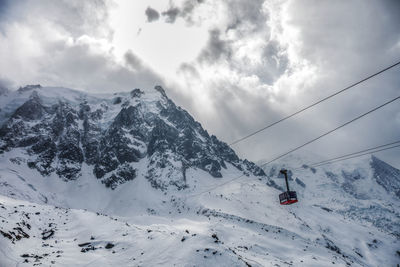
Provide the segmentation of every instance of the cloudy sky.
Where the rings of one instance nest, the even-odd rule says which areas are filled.
[[[136,88],[150,89],[160,83],[174,101],[186,109],[211,133],[229,143],[387,66],[400,60],[400,0],[343,0],[331,1],[309,0],[230,0],[222,1],[200,0],[95,0],[91,1],[69,0],[0,0],[0,87],[15,88],[27,84],[55,85],[93,92],[110,92],[130,90]],[[296,117],[233,147],[241,156],[257,161],[271,159],[395,97],[400,95],[400,67],[397,67]],[[394,141],[400,140],[400,102],[398,101],[305,148],[327,158]],[[400,168],[400,148],[376,154]]]

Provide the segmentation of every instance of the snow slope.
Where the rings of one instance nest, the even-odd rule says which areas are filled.
[[[139,178],[120,189],[109,190],[96,180],[67,182],[49,177],[44,179],[53,179],[53,183],[38,184],[35,180],[43,181],[43,177],[33,174],[23,165],[10,164],[12,171],[8,173],[3,170],[1,174],[2,190],[9,188],[1,194],[28,199],[32,197],[31,201],[23,201],[1,196],[0,218],[7,223],[2,222],[0,230],[6,233],[16,232],[15,228],[20,227],[31,237],[12,242],[6,238],[1,238],[1,251],[8,257],[1,257],[3,266],[14,266],[27,260],[31,264],[36,261],[34,254],[44,258],[37,260],[44,265],[65,266],[75,265],[98,266],[118,265],[123,266],[152,266],[156,265],[179,266],[205,266],[210,264],[221,266],[306,266],[394,266],[400,260],[396,252],[400,248],[398,238],[359,218],[355,219],[332,208],[339,203],[329,203],[329,199],[320,202],[323,197],[301,192],[300,203],[287,207],[279,206],[277,198],[279,191],[267,185],[265,181],[254,176],[246,177],[204,194],[196,195],[206,189],[230,180],[239,173],[233,166],[229,168],[223,178],[217,181],[207,173],[191,172],[188,176],[189,190],[185,191],[163,192],[150,186],[146,178]],[[43,240],[42,233],[52,228],[55,232],[49,239]],[[116,246],[109,250],[104,248],[109,242]],[[78,246],[89,241],[90,245]],[[81,252],[83,248],[89,248],[87,252]],[[198,185],[200,177],[204,183]],[[31,230],[23,225],[30,224]],[[4,187],[5,181],[10,185]],[[292,185],[298,191],[298,186]]]
[[[50,205],[42,205],[13,199],[6,197],[0,197],[0,214],[2,221],[0,229],[3,233],[18,233],[18,227],[30,237],[12,241],[1,237],[2,266],[14,266],[27,260],[30,264],[39,262],[46,266],[68,266],[72,265],[99,266],[115,265],[120,266],[152,266],[156,265],[199,266],[211,265],[226,266],[272,266],[276,264],[280,266],[391,266],[398,260],[395,250],[399,244],[396,238],[374,228],[362,225],[352,220],[314,206],[309,206],[301,202],[296,206],[282,208],[277,205],[276,193],[259,181],[231,184],[221,194],[208,194],[185,204],[178,199],[167,203],[162,209],[156,209],[130,216],[105,215],[85,210],[60,208]],[[54,235],[44,240],[50,230],[54,231]],[[109,243],[115,246],[111,250],[104,247]]]

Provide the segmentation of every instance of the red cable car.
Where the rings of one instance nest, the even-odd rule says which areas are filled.
[[[279,196],[280,204],[283,205],[289,205],[298,202],[297,195],[295,191],[290,191],[289,188],[288,180],[287,175],[287,170],[283,169],[279,172],[282,173],[285,177],[285,178],[287,190],[286,192],[280,194]]]

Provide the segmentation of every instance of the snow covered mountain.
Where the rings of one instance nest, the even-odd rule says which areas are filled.
[[[28,266],[32,265],[55,266],[111,266],[206,266],[394,266],[400,262],[400,205],[400,171],[375,157],[316,169],[304,166],[290,175],[291,185],[298,193],[301,202],[289,207],[280,207],[277,197],[284,182],[277,174],[281,167],[293,169],[308,162],[305,156],[291,156],[263,170],[253,163],[239,158],[229,146],[211,135],[183,109],[175,105],[160,86],[148,91],[135,89],[128,93],[104,94],[90,94],[69,89],[32,85],[13,91],[3,90],[0,94],[0,266]],[[240,179],[227,183],[242,175]]]
[[[0,130],[1,145],[0,152],[9,151],[15,148],[25,148],[30,157],[27,163],[30,168],[35,169],[43,175],[54,173],[65,180],[74,180],[82,176],[82,163],[93,166],[93,174],[107,186],[114,189],[119,185],[135,178],[142,160],[146,161],[146,176],[153,185],[164,190],[171,186],[181,189],[186,187],[185,177],[187,168],[200,168],[214,177],[221,177],[221,170],[229,163],[242,170],[263,176],[263,171],[252,163],[240,160],[233,150],[214,136],[210,136],[188,113],[175,105],[167,96],[160,86],[155,87],[155,91],[146,94],[139,89],[134,89],[128,94],[116,94],[112,96],[95,97],[71,91],[52,88],[43,88],[39,85],[21,88],[15,94],[10,94],[9,98],[21,97],[25,102],[19,106],[8,119],[5,113],[13,110],[14,104],[4,106],[3,116],[6,121]],[[63,94],[59,99],[49,98],[55,90]]]

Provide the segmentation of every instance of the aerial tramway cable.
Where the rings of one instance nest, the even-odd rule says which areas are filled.
[[[304,108],[281,119],[258,130],[252,133],[229,144],[230,146],[238,143],[253,136],[258,133],[267,129],[277,124],[294,116],[335,96],[356,86],[400,64],[400,61],[395,63],[365,78],[359,81],[354,83],[347,87],[334,93]],[[365,113],[339,126],[334,129],[327,132],[311,140],[306,143],[291,150],[265,163],[259,166],[262,167],[271,163],[307,145],[312,143],[329,134],[359,119],[389,104],[399,99],[399,96]],[[185,197],[186,199],[206,193],[239,179],[246,175],[244,173],[239,176],[235,178],[225,182],[201,192]],[[381,151],[393,148],[398,146],[396,146],[373,151],[376,152]],[[363,152],[372,150],[373,148],[355,153],[354,153],[354,154],[358,154]],[[374,149],[390,145],[391,144],[380,146]],[[324,165],[326,163],[319,165],[318,166]],[[346,157],[343,156],[339,158]],[[364,155],[369,153],[365,153]]]
[[[231,146],[243,141],[269,128],[294,116],[311,108],[333,97],[354,87],[357,85],[362,83],[396,66],[400,64],[400,61],[399,61],[395,63],[361,80],[352,84],[347,87],[336,92],[320,100],[289,115],[260,129],[249,134],[239,139],[234,141],[229,144]]]
[[[305,164],[309,167],[318,167],[323,165],[335,163],[341,161],[347,160],[358,157],[382,151],[389,150],[395,148],[400,147],[400,145],[393,145],[400,143],[400,141],[396,141],[396,142],[391,143],[359,151],[326,160],[321,164],[317,163],[309,164]],[[223,186],[241,178],[246,175],[242,173],[242,175],[213,187],[198,193],[188,196],[186,197],[189,198],[194,197],[205,193],[210,192],[215,189]],[[303,166],[298,168],[294,169],[295,170],[305,169],[304,168]],[[392,145],[394,146],[389,146]],[[390,147],[385,147],[388,146]],[[380,148],[382,149],[377,149]]]
[[[386,147],[400,143],[400,139],[399,141],[394,142],[378,146],[371,148],[366,149],[356,152],[351,153],[333,158],[326,160],[309,164],[305,164],[310,167],[315,167],[327,164],[329,164],[332,162],[341,161],[342,158],[346,158],[343,160],[345,160],[349,157],[354,158],[351,156],[358,157],[354,155],[357,155],[363,153],[362,155],[370,154],[383,150],[376,150],[385,147]],[[293,170],[298,170],[303,168],[304,167],[300,167]],[[394,147],[392,148],[397,147],[400,146],[400,145],[392,146]],[[384,150],[389,149],[393,147],[389,147],[389,148],[382,149]]]
[[[399,99],[400,99],[400,95],[399,97],[394,98],[375,108],[341,125],[317,137],[295,148],[290,150],[282,155],[278,156],[271,160],[261,165],[262,166],[268,165],[268,164],[273,162],[295,151],[308,145],[337,130],[359,119],[389,104]]]
[[[350,159],[359,157],[370,154],[374,153],[391,149],[398,147],[400,147],[400,145],[396,145],[394,146],[393,146],[376,150],[371,151],[355,155],[347,157],[343,157],[339,159],[329,161],[321,164],[315,165],[311,165],[308,167],[319,167],[328,164],[330,164],[338,162],[345,160],[349,160]]]
[[[347,122],[321,135],[285,153],[259,166],[261,167],[265,166],[301,148],[312,143],[333,132],[342,128],[347,125],[348,125],[357,120],[393,102],[399,99],[400,99],[400,95],[378,106],[373,109],[366,112]],[[186,196],[186,199],[189,198],[203,194],[209,192],[213,191],[212,190],[225,185],[239,179],[244,176],[245,176],[244,172],[243,174],[235,178],[225,182],[201,192],[188,196]],[[390,145],[391,144],[386,144],[375,148],[378,148]],[[380,151],[390,149],[388,148],[384,149],[378,151]],[[390,143],[393,144],[400,142],[400,141],[396,142]],[[373,148],[369,149],[363,151],[372,150]],[[357,152],[361,153],[364,151]],[[354,154],[358,154],[356,153],[351,153]],[[390,147],[393,148],[395,147]]]

